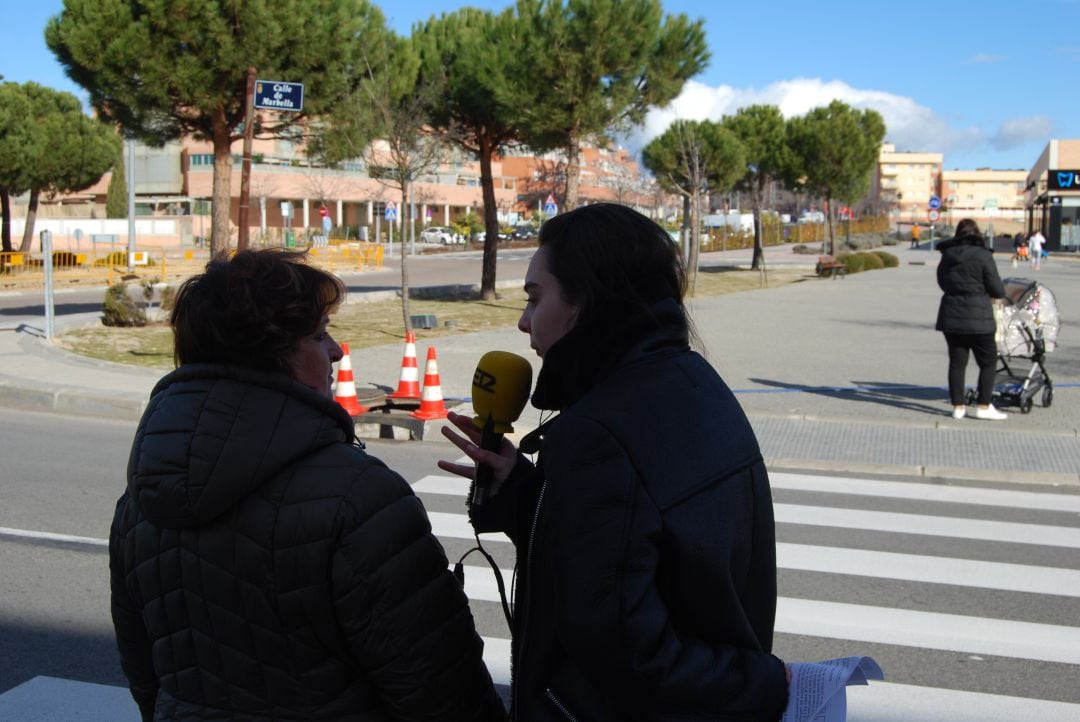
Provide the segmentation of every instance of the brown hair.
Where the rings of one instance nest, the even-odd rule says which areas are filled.
[[[185,281],[177,293],[171,319],[174,337],[174,359],[177,366],[193,363],[225,363],[291,374],[288,357],[302,338],[315,332],[324,314],[334,311],[344,298],[347,289],[339,278],[306,264],[306,253],[267,249],[238,252],[230,258],[211,259],[203,273]]]
[[[968,218],[963,219],[957,224],[955,236],[958,238],[968,236],[981,236],[981,232],[975,220]]]

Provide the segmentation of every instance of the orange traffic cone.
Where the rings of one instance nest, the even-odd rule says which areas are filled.
[[[403,357],[399,385],[396,391],[388,394],[388,398],[395,398],[416,399],[421,398],[421,391],[419,383],[417,359],[416,355],[415,336],[412,331],[408,331],[406,337],[405,351]]]
[[[334,400],[351,416],[356,416],[369,410],[358,402],[348,345],[344,343],[341,344],[343,355],[339,363],[338,374],[335,390]]]
[[[427,355],[423,391],[420,407],[415,411],[410,415],[423,420],[441,419],[447,417],[447,411],[442,394],[437,362],[435,347],[429,347]]]

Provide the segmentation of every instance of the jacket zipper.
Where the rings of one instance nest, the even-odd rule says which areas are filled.
[[[572,722],[578,722],[578,720],[555,695],[551,689],[547,688],[544,693],[548,698],[565,717]]]
[[[547,485],[546,479],[541,486],[528,539],[526,554],[525,583],[526,597],[529,589],[528,585],[532,583],[531,570],[533,559],[533,546],[540,512]],[[514,710],[514,719],[517,720],[517,711],[520,700],[517,694],[516,664],[512,660],[511,669],[511,692],[512,706]],[[521,627],[521,641],[518,647],[519,651],[524,649],[527,635],[529,606],[526,598],[523,605]]]

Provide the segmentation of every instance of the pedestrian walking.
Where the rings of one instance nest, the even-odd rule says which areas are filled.
[[[1005,290],[992,256],[975,221],[965,218],[957,226],[956,236],[939,244],[938,251],[942,254],[937,270],[937,282],[943,293],[939,306],[935,328],[944,334],[949,354],[948,383],[954,418],[959,419],[966,415],[965,376],[969,355],[973,353],[979,370],[977,388],[977,406],[974,414],[977,419],[1004,420],[1008,416],[994,407],[992,401],[997,359],[995,338],[996,322],[991,299],[1004,299]]]
[[[1031,235],[1028,242],[1030,256],[1033,270],[1039,270],[1041,267],[1041,260],[1044,252],[1045,238],[1040,230],[1036,229]]]
[[[445,435],[475,462],[492,468],[494,494],[481,505],[471,505],[470,516],[476,531],[505,531],[515,543],[518,557],[513,626],[512,718],[517,722],[560,719],[608,721],[711,720],[778,720],[787,703],[785,663],[771,654],[776,600],[774,523],[768,475],[754,433],[732,392],[703,357],[690,349],[691,328],[684,304],[685,276],[677,248],[659,225],[625,206],[596,203],[547,220],[525,278],[527,303],[518,325],[543,361],[531,402],[539,409],[559,413],[521,440],[521,451],[540,454],[535,465],[504,439],[499,452],[479,449],[480,436],[469,418],[452,413]],[[472,478],[475,466],[440,460],[441,469]]]
[[[118,500],[110,537],[111,607],[122,667],[144,720],[347,720],[378,722],[397,720],[505,720],[505,711],[482,659],[482,646],[465,599],[420,502],[402,477],[368,454],[354,436],[353,420],[331,397],[332,367],[343,351],[327,330],[329,315],[345,297],[340,279],[303,263],[304,254],[267,250],[239,252],[227,260],[215,260],[179,288],[171,318],[178,369],[159,380],[136,432],[128,467],[127,491]]]
[[[921,227],[917,224],[913,223],[911,228],[910,235],[911,244],[910,245],[911,248],[917,248],[919,244],[921,236]]]

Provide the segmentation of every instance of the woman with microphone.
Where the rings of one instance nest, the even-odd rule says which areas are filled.
[[[451,413],[445,435],[473,461],[490,469],[491,485],[469,509],[477,532],[504,531],[516,543],[518,565],[513,614],[512,720],[565,720],[778,720],[787,703],[786,665],[771,653],[776,600],[774,521],[768,476],[754,434],[735,397],[714,370],[690,345],[692,328],[684,306],[685,276],[678,250],[664,229],[631,209],[611,203],[582,207],[545,222],[524,282],[528,302],[518,324],[543,362],[531,403],[542,412],[559,412],[522,440],[520,452],[505,438],[495,451],[482,448],[480,432],[471,418]],[[440,460],[438,467],[473,479],[477,467]]]

